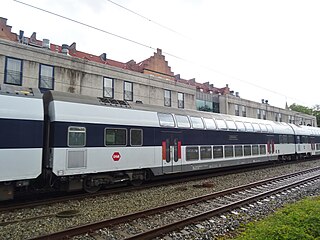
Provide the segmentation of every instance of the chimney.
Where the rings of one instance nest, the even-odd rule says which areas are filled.
[[[157,49],[157,53],[158,55],[162,55],[162,50],[158,48]]]
[[[76,52],[76,42],[73,42],[68,48],[70,53],[75,54]]]
[[[102,53],[100,56],[100,58],[102,61],[106,61],[107,59],[107,54],[106,53]]]
[[[173,77],[175,77],[175,80],[180,80],[181,79],[180,74],[177,74]]]
[[[69,55],[69,48],[68,44],[62,44],[61,50],[61,54],[62,53],[66,55]]]
[[[48,49],[50,49],[50,40],[48,39],[43,39],[42,43],[42,47]]]
[[[191,78],[193,79],[187,80],[191,83],[195,83],[195,81],[196,83],[195,78]]]

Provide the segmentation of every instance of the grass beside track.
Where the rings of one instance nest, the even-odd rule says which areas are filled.
[[[253,240],[251,239],[260,240],[308,240],[320,240],[320,196],[316,197],[309,197],[294,204],[288,205],[274,214],[260,221],[249,223],[245,228],[244,232],[240,233],[241,234],[233,239],[238,240]]]

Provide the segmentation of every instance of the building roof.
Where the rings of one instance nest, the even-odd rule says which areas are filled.
[[[157,49],[154,55],[138,63],[136,63],[133,59],[125,63],[110,59],[107,58],[107,54],[103,53],[99,56],[77,50],[75,42],[70,45],[64,44],[62,46],[50,43],[48,39],[38,40],[35,32],[29,37],[24,36],[24,32],[20,31],[19,35],[11,31],[12,27],[7,25],[7,19],[0,17],[0,33],[0,38],[25,44],[35,47],[47,48],[53,52],[64,53],[69,55],[75,57],[119,68],[151,75],[178,82],[194,86],[201,91],[209,93],[223,94],[228,94],[230,91],[229,87],[219,88],[214,87],[209,82],[205,83],[201,83],[195,82],[195,79],[186,80],[180,78],[180,74],[175,75],[162,53],[162,49]]]

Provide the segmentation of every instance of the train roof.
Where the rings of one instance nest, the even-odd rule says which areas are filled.
[[[238,131],[241,124],[246,126],[244,131],[263,132],[281,134],[294,134],[295,132],[302,135],[309,135],[317,133],[316,128],[312,128],[313,130],[291,124],[266,120],[222,114],[192,110],[173,108],[162,106],[157,106],[139,103],[130,103],[123,101],[119,101],[112,99],[102,98],[98,98],[76,94],[53,91],[49,91],[44,94],[45,101],[48,105],[51,101],[59,101],[70,104],[65,104],[64,107],[61,106],[59,111],[65,111],[68,116],[72,118],[71,113],[75,114],[77,113],[82,116],[73,115],[74,121],[82,121],[102,123],[106,121],[117,124],[120,124],[151,126],[161,127],[161,122],[159,119],[158,113],[169,114],[173,116],[178,115],[213,119],[216,123],[221,120],[225,122],[227,127],[225,130],[231,129],[228,124],[234,122]],[[132,111],[135,113],[130,115],[130,119],[128,119],[128,110]],[[61,118],[63,114],[56,111],[55,116],[58,118],[59,113]],[[101,111],[102,107],[108,108],[108,111]],[[73,103],[72,107],[68,107],[66,106]],[[253,130],[249,130],[248,125],[251,129],[251,124]],[[75,108],[74,104],[80,104]],[[77,109],[81,104],[81,110]]]
[[[42,95],[38,89],[33,89],[21,87],[13,86],[0,85],[0,118],[7,119],[33,120],[44,120],[43,109]]]

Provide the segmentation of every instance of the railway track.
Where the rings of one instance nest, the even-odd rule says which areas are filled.
[[[81,235],[88,239],[107,239],[108,236],[111,239],[152,239],[181,228],[185,226],[223,213],[240,207],[244,207],[249,204],[255,202],[270,201],[275,198],[280,194],[290,194],[290,192],[297,191],[302,188],[320,181],[320,167],[318,167],[291,174],[289,174],[274,178],[268,179],[210,194],[175,203],[107,220],[77,227],[38,237],[32,239],[63,239],[72,237]]]
[[[86,193],[80,192],[64,195],[66,194],[55,196],[50,195],[42,196],[38,196],[39,199],[29,198],[31,199],[20,201],[12,201],[1,203],[0,207],[0,211],[9,211],[26,208],[31,208],[39,206],[44,205],[54,204],[58,202],[66,202],[72,200],[81,200],[85,198],[92,197],[97,197],[106,195],[111,194],[115,194],[125,192],[136,191],[154,187],[176,184],[181,182],[201,180],[207,178],[224,175],[256,170],[291,164],[298,162],[311,161],[316,159],[311,159],[309,160],[305,160],[286,162],[272,162],[260,164],[250,165],[243,166],[243,168],[227,168],[223,170],[219,169],[206,173],[201,173],[203,174],[182,177],[180,178],[169,178],[167,179],[162,177],[153,181],[146,183],[141,186],[130,186],[124,185],[114,186],[111,188],[102,190],[98,192],[94,193]]]

